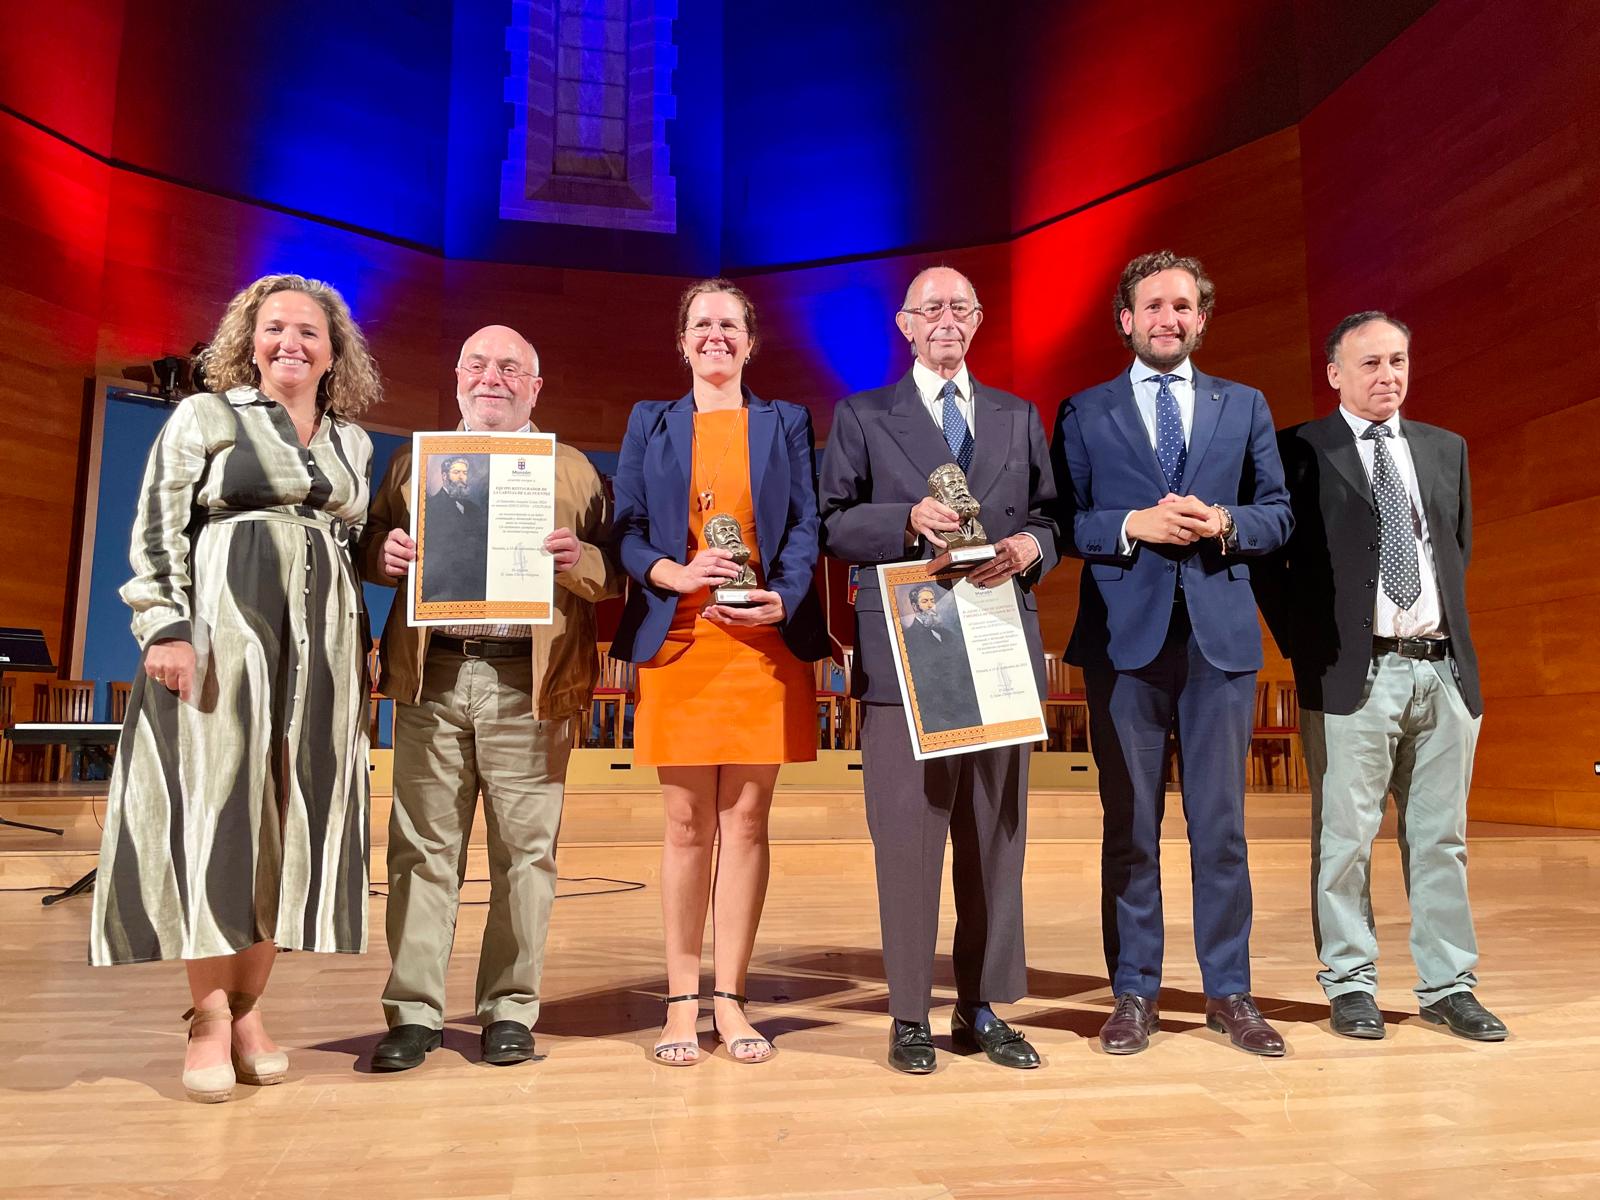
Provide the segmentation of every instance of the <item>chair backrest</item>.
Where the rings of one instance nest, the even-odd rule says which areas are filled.
[[[114,723],[122,723],[125,719],[131,692],[131,683],[126,681],[113,681],[108,683],[108,703],[107,720]]]
[[[15,680],[0,677],[0,728],[9,727],[14,721]]]
[[[1070,692],[1070,673],[1066,665],[1056,653],[1045,652],[1044,656],[1047,693],[1053,695],[1062,695]]]
[[[48,684],[48,720],[55,722],[89,722],[93,720],[93,709],[96,684],[91,680],[57,680]]]
[[[636,680],[636,664],[611,658],[609,654],[610,643],[597,643],[597,650],[599,670],[598,687],[613,689],[619,689],[632,694]]]

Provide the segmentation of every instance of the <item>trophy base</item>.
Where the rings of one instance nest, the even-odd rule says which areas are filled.
[[[966,570],[992,559],[997,555],[993,545],[985,544],[959,547],[946,550],[931,560],[928,565],[929,573],[937,573],[948,570]]]
[[[755,606],[758,602],[752,598],[754,589],[739,587],[722,587],[714,590],[713,599],[715,604],[739,607]]]

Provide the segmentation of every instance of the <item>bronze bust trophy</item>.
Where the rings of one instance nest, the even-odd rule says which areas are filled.
[[[928,478],[930,496],[954,511],[962,523],[959,529],[943,535],[947,549],[930,562],[930,569],[936,573],[950,567],[969,568],[996,555],[979,520],[980,504],[971,493],[965,474],[956,463],[948,463],[935,469]]]
[[[759,586],[753,569],[750,565],[751,551],[744,542],[740,522],[730,514],[718,513],[709,518],[704,527],[704,536],[709,546],[731,552],[735,565],[741,569],[738,575],[714,589],[713,597],[714,603],[735,606],[752,605],[751,592]]]

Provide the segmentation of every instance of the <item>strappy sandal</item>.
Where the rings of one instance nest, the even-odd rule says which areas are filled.
[[[750,1064],[765,1062],[775,1056],[776,1048],[768,1038],[761,1036],[748,1036],[736,1038],[730,1041],[724,1038],[714,1019],[714,1024],[719,1042],[727,1046],[731,1058],[736,1062]],[[711,996],[729,999],[738,1004],[742,1012],[748,1001],[746,997],[733,992],[714,990]],[[745,1046],[754,1046],[759,1048],[756,1053],[741,1055],[740,1048]]]
[[[288,1056],[281,1050],[251,1055],[241,1052],[229,1042],[234,1070],[239,1081],[256,1086],[268,1086],[282,1083],[288,1074]],[[259,996],[230,992],[228,998],[232,1019],[236,1020],[255,1009]]]
[[[652,1053],[653,1058],[664,1065],[675,1067],[685,1067],[694,1065],[699,1061],[700,1047],[697,1039],[693,1041],[659,1042],[654,1046]],[[687,994],[666,998],[663,1002],[666,1006],[689,1001],[694,1001],[698,1004],[701,998],[700,994]],[[681,1050],[693,1051],[690,1057],[665,1057],[663,1053]]]
[[[182,1084],[189,1100],[199,1103],[219,1103],[231,1100],[236,1082],[235,1070],[231,1061],[213,1066],[183,1070]],[[192,1008],[183,1014],[183,1019],[189,1021],[188,1041],[192,1041],[196,1030],[205,1025],[232,1022],[232,1012],[227,1008],[216,1007],[200,1009]]]

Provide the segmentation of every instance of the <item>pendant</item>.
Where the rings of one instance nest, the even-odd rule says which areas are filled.
[[[699,493],[698,501],[700,513],[709,512],[713,506],[714,502],[714,494],[711,489],[707,489]]]

